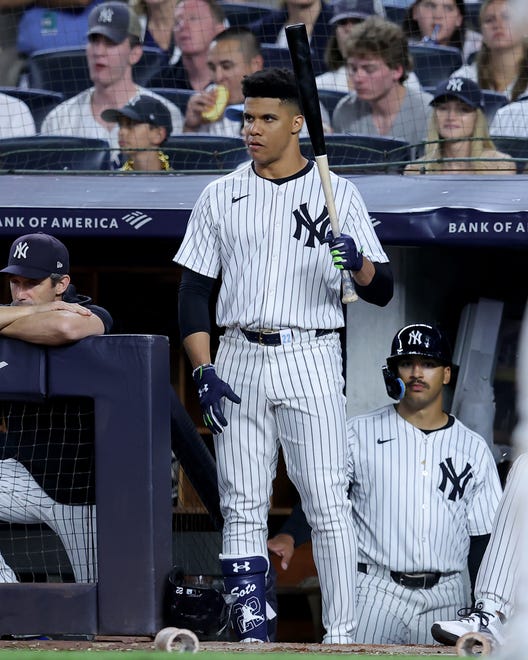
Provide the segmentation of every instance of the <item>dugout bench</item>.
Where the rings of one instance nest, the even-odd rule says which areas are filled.
[[[163,602],[168,574],[172,565],[172,518],[170,462],[169,346],[167,337],[153,335],[110,335],[91,337],[67,346],[47,348],[5,338],[0,339],[0,400],[40,402],[53,397],[91,397],[94,403],[95,435],[95,501],[97,508],[97,537],[98,581],[91,583],[34,583],[0,584],[0,634],[99,635],[154,635],[163,625]]]

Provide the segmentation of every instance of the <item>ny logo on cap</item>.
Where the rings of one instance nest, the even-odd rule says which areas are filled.
[[[62,262],[58,261],[57,262],[56,266],[58,270],[62,268],[64,264]]]
[[[422,334],[420,331],[414,330],[409,333],[409,344],[416,344],[421,345],[422,341]]]
[[[18,243],[17,245],[14,252],[13,257],[17,259],[26,259],[29,246],[28,242]]]
[[[114,11],[112,8],[102,8],[99,14],[98,18],[98,22],[103,23],[112,23]]]
[[[458,92],[462,91],[464,82],[462,79],[458,78],[450,78],[446,86],[446,91],[449,91]]]

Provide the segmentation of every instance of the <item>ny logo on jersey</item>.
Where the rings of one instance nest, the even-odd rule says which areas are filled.
[[[314,221],[311,217],[308,211],[306,203],[302,203],[298,209],[293,211],[294,216],[297,222],[296,230],[293,236],[296,240],[301,240],[301,232],[303,227],[307,228],[309,235],[304,247],[314,248],[316,237],[321,245],[329,228],[329,221],[327,209],[325,205],[322,212]]]
[[[448,499],[452,501],[456,501],[457,495],[461,500],[469,481],[474,477],[471,471],[472,467],[468,462],[462,472],[458,475],[456,474],[451,457],[449,457],[443,462],[439,464],[442,474],[442,480],[438,489],[445,493],[449,481],[452,486]]]

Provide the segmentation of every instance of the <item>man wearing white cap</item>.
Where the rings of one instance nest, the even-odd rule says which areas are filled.
[[[93,9],[89,17],[88,41],[86,51],[90,76],[93,86],[60,104],[49,113],[42,123],[41,134],[69,135],[107,140],[117,159],[118,147],[118,125],[114,122],[106,122],[101,115],[105,109],[120,108],[136,96],[141,94],[151,95],[167,106],[171,113],[173,132],[178,135],[182,131],[183,119],[180,110],[172,103],[151,91],[136,84],[133,79],[132,68],[142,57],[142,30],[137,16],[125,3],[118,0],[112,0],[102,3]]]

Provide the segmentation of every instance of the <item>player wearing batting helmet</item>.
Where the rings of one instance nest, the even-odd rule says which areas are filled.
[[[347,425],[349,461],[350,496],[358,537],[358,620],[356,638],[357,643],[402,644],[432,644],[431,627],[433,622],[471,603],[471,595],[464,575],[468,566],[472,585],[491,531],[493,518],[502,491],[495,462],[486,441],[444,410],[442,400],[443,390],[451,378],[451,350],[446,336],[437,328],[423,322],[402,327],[394,337],[384,374],[389,394],[399,402],[349,419]],[[278,536],[268,542],[270,550],[281,555],[286,566],[295,545],[306,539],[307,528],[299,524],[297,510]]]

